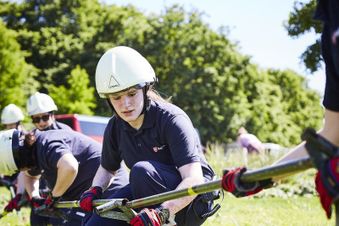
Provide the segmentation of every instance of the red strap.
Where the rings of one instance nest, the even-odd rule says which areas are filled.
[[[321,177],[319,171],[316,175],[315,180],[315,185],[317,192],[318,192],[321,204],[326,213],[327,218],[330,219],[331,217],[332,210],[331,207],[333,201],[331,196],[328,194],[327,190],[324,185],[321,179]]]

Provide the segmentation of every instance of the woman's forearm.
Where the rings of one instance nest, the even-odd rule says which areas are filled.
[[[92,184],[93,188],[94,186],[98,186],[102,188],[104,190],[108,189],[107,188],[111,183],[114,177],[114,174],[116,173],[113,173],[107,170],[100,165],[93,180]]]
[[[25,191],[25,181],[23,180],[25,180],[24,176],[25,178],[24,172],[20,172],[17,177],[17,187],[16,194],[23,194]]]
[[[33,197],[38,197],[40,196],[39,191],[39,177],[41,176],[31,176],[26,172],[24,172],[23,177],[24,184],[28,195],[32,198]]]
[[[176,188],[175,190],[180,190],[186,188],[187,188],[200,184],[204,183],[204,180],[202,172],[200,163],[192,163],[183,166],[179,168],[179,171],[183,179],[180,183]],[[184,208],[192,202],[196,197],[196,195],[190,195],[192,196],[188,196],[177,199],[171,200],[164,202],[161,206],[169,210],[172,216]]]

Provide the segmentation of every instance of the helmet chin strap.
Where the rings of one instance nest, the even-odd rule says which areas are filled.
[[[151,101],[149,97],[147,96],[147,92],[148,92],[151,86],[149,85],[145,85],[147,86],[143,87],[143,93],[144,99],[143,97],[144,101],[143,108],[139,116],[145,113],[145,111],[148,111],[150,107],[150,103]]]

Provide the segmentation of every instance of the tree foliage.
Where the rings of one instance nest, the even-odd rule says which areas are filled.
[[[98,14],[100,5],[96,1],[86,0],[69,1],[65,0],[28,0],[21,4],[15,3],[8,3],[3,6],[7,11],[1,13],[8,27],[18,31],[18,39],[24,49],[30,50],[31,54],[26,60],[41,69],[38,80],[46,91],[49,83],[55,83],[59,85],[65,81],[65,77],[76,65],[81,63],[81,57],[79,57],[85,48],[85,43],[89,41],[95,35],[98,18]]]
[[[298,0],[299,1],[295,1],[293,9],[289,16],[289,18],[285,26],[288,33],[291,37],[298,37],[305,34],[310,32],[321,33],[322,27],[320,22],[313,19],[314,12],[316,7],[316,0],[311,0],[307,3],[302,2]],[[321,65],[322,57],[321,59],[320,43],[320,39],[316,39],[314,43],[307,47],[305,51],[301,54],[300,58],[304,63],[307,69],[311,72],[315,72]]]
[[[156,17],[149,21],[153,28],[152,33],[146,33],[147,40],[153,40],[144,46],[143,50],[152,65],[157,65],[155,69],[160,81],[158,87],[162,92],[172,96],[172,101],[184,109],[191,117],[193,121],[200,131],[203,141],[224,141],[229,142],[235,139],[238,127],[244,126],[265,141],[274,142],[286,145],[299,141],[300,132],[307,124],[318,127],[321,116],[321,110],[316,110],[319,106],[319,98],[314,92],[307,90],[304,81],[300,75],[290,71],[274,72],[261,70],[255,65],[251,64],[249,57],[240,55],[237,51],[237,47],[229,41],[223,33],[218,34],[211,30],[202,22],[199,12],[192,12],[188,15],[180,6],[174,6],[166,11],[160,18]],[[301,93],[302,96],[291,103],[281,104],[296,99],[290,94],[286,93],[287,88],[291,93]],[[305,105],[304,108],[290,107],[303,101],[307,101],[310,105]],[[317,116],[308,122],[307,117],[307,112],[313,112]],[[304,121],[298,121],[293,114],[303,114]],[[278,77],[291,78],[283,83]],[[302,98],[308,98],[313,97],[308,101]]]
[[[94,87],[89,87],[89,80],[87,72],[78,66],[70,72],[71,73],[67,79],[67,86],[63,85],[57,86],[51,85],[48,87],[50,96],[53,98],[57,106],[61,106],[57,110],[61,113],[78,113],[82,114],[93,115],[92,109],[96,107],[94,96]]]
[[[229,142],[235,139],[238,128],[243,125],[251,132],[256,134],[264,141],[290,145],[296,143],[303,128],[307,125],[318,127],[321,120],[321,110],[317,109],[319,105],[319,96],[307,89],[301,76],[291,71],[263,70],[251,63],[250,57],[242,55],[238,52],[238,47],[227,38],[227,34],[222,29],[216,33],[201,19],[202,13],[195,10],[187,12],[179,4],[168,7],[160,14],[145,15],[132,6],[121,7],[102,4],[94,0],[71,1],[63,0],[27,0],[20,3],[1,2],[0,14],[7,27],[17,32],[17,38],[23,49],[30,53],[25,59],[39,69],[39,75],[36,79],[44,90],[51,95],[62,113],[77,113],[106,115],[110,114],[105,102],[94,93],[94,77],[96,65],[101,55],[108,49],[118,45],[125,45],[134,48],[144,55],[153,66],[160,81],[156,87],[161,93],[172,97],[172,101],[186,111],[201,134],[203,142]]]
[[[29,54],[21,50],[19,44],[16,40],[17,35],[15,31],[10,30],[6,28],[2,21],[0,19],[0,109],[4,108],[7,104],[13,103],[19,106],[24,109],[28,95],[36,89],[38,85],[34,80],[34,78],[37,73],[37,69],[25,61],[25,57]]]

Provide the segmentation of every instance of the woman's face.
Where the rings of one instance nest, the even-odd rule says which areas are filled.
[[[32,120],[33,123],[38,130],[43,130],[52,125],[54,121],[54,117],[53,114],[46,112],[48,113],[44,113],[33,115],[31,116]]]
[[[143,89],[130,88],[128,90],[108,95],[110,101],[119,117],[130,124],[132,127],[137,128],[137,129],[141,127],[143,121],[143,117],[139,117],[143,109],[144,101]]]

